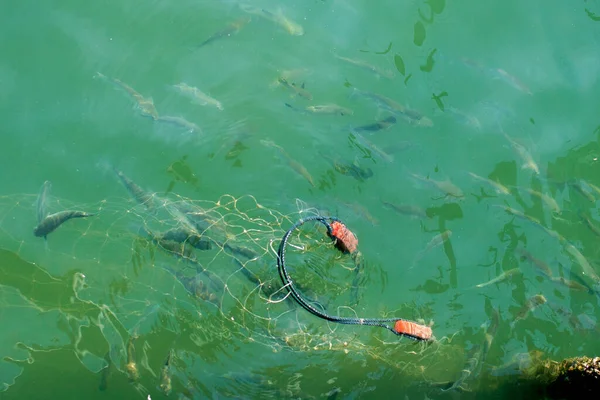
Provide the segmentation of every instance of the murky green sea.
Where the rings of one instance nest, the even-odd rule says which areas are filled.
[[[227,399],[475,398],[518,398],[520,391],[503,384],[533,360],[599,355],[600,241],[600,117],[600,1],[377,1],[323,0],[274,2],[126,0],[98,2],[21,0],[0,4],[0,120],[2,177],[0,187],[0,399]],[[308,224],[291,238],[286,261],[295,285],[314,307],[331,315],[352,318],[404,318],[432,328],[434,339],[420,342],[379,327],[337,324],[312,315],[293,300],[277,271],[275,252],[284,233],[300,218],[312,215],[338,216],[359,239],[359,253],[353,257],[338,251],[319,224]],[[95,215],[68,220],[44,238],[34,236],[33,229],[45,217],[68,209]],[[183,227],[194,230],[199,241],[160,241]],[[38,198],[44,181],[52,182],[46,197]],[[120,176],[139,186],[128,191]]]

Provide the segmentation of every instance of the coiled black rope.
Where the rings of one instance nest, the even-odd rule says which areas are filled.
[[[285,254],[287,243],[291,234],[302,225],[310,221],[316,221],[321,223],[327,228],[327,232],[330,237],[333,237],[333,230],[330,222],[342,222],[338,219],[333,217],[311,216],[298,220],[284,235],[279,246],[277,256],[277,264],[280,277],[284,286],[291,294],[295,301],[312,314],[323,319],[333,322],[344,324],[376,326],[388,329],[398,335],[402,335],[419,340],[427,340],[431,338],[431,329],[407,320],[396,318],[358,318],[334,316],[319,310],[309,303],[296,288],[286,268],[285,261]],[[429,335],[418,332],[419,328],[428,330]],[[389,325],[390,321],[394,323],[394,326]]]

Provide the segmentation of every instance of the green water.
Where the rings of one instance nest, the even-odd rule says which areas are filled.
[[[549,359],[598,354],[598,288],[600,215],[595,204],[600,199],[598,94],[599,82],[600,2],[449,2],[442,0],[399,2],[354,2],[343,0],[251,3],[272,13],[260,15],[244,12],[235,1],[34,2],[27,0],[0,6],[3,57],[0,61],[0,105],[3,173],[0,198],[0,395],[1,399],[44,398],[405,398],[472,396],[510,373],[502,367],[524,353],[539,351]],[[280,297],[269,297],[242,277],[230,256],[216,248],[200,255],[203,264],[227,284],[218,306],[188,291],[171,271],[183,269],[184,263],[164,254],[137,235],[141,222],[159,229],[175,226],[176,215],[168,212],[148,213],[131,199],[110,168],[117,168],[156,197],[211,208],[223,216],[240,246],[251,243],[261,256],[247,264],[261,270],[261,290],[279,283],[273,251],[282,235],[300,216],[319,212],[337,215],[358,236],[365,269],[360,277],[358,303],[351,304],[352,262],[324,244],[291,258],[305,292],[331,313],[352,317],[401,317],[432,325],[435,343],[415,342],[379,328],[326,323]],[[94,218],[68,221],[45,239],[34,237],[36,195],[45,179],[52,182],[49,213],[71,208],[98,213]],[[500,319],[488,352],[463,386],[467,392],[441,390],[459,378],[471,354],[481,346],[496,311]],[[200,128],[194,131],[168,121],[141,115],[134,98],[115,82],[122,82],[153,102],[159,116],[180,117]],[[384,96],[431,119],[431,127],[407,123],[409,113],[390,110],[369,98],[368,92]],[[183,82],[221,101],[223,110],[191,100],[173,87]],[[386,129],[359,133],[386,156],[367,146],[351,130],[393,116],[397,122]],[[307,106],[333,104],[353,110],[351,115],[321,115],[303,111]],[[242,18],[252,18],[237,31],[199,47],[204,40]],[[539,174],[528,168],[502,132],[524,148],[539,168]],[[431,181],[452,181],[464,196],[445,196]],[[546,302],[518,319],[519,311],[533,295],[543,295]],[[291,35],[276,17],[279,12],[302,27],[304,35]],[[382,202],[420,207],[422,216],[397,213]],[[170,353],[171,390],[161,388],[161,371]],[[522,256],[521,248],[550,267],[551,278]],[[480,288],[475,287],[516,268],[513,278]],[[499,193],[469,172],[502,184],[510,193]],[[448,229],[453,233],[445,243],[427,247],[434,236]],[[371,64],[383,72],[351,64],[343,57]],[[560,277],[589,288],[567,288]],[[373,172],[352,177],[352,166]],[[128,373],[127,362],[135,361],[137,376]],[[302,165],[311,177],[301,175],[294,166]],[[524,213],[527,217],[512,215],[505,207]],[[276,83],[283,75],[292,88]],[[316,270],[304,276],[303,265]]]

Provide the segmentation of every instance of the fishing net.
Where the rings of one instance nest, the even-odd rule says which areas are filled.
[[[427,365],[429,372],[446,370],[453,357],[449,351],[445,357],[435,357],[439,343],[427,345],[400,338],[391,332],[367,326],[342,325],[315,317],[297,305],[277,273],[276,252],[284,232],[301,218],[320,214],[300,201],[286,214],[260,204],[254,197],[224,195],[215,201],[186,199],[173,193],[166,195],[144,193],[143,197],[105,199],[93,204],[79,204],[51,196],[47,200],[48,213],[78,209],[95,215],[66,221],[45,239],[34,237],[36,195],[13,195],[0,197],[0,315],[3,321],[29,320],[28,329],[0,333],[4,356],[0,371],[5,389],[13,385],[26,364],[48,352],[64,348],[90,371],[100,375],[100,389],[106,388],[107,373],[113,381],[127,378],[142,395],[155,386],[168,393],[174,387],[194,398],[204,389],[197,376],[215,376],[210,391],[221,384],[229,394],[232,378],[242,387],[249,377],[234,375],[239,368],[232,355],[251,360],[258,353],[266,360],[283,351],[298,353],[325,351],[362,362],[368,359],[403,369],[410,365]],[[348,318],[373,317],[414,317],[414,306],[407,304],[393,310],[367,309],[361,305],[365,286],[380,291],[383,283],[381,267],[366,262],[361,254],[342,254],[321,223],[305,224],[292,232],[287,244],[286,264],[296,287],[313,307],[325,313]],[[286,383],[271,388],[276,398]],[[161,377],[167,366],[170,378]],[[425,368],[417,368],[415,374],[422,375]],[[324,384],[323,392],[335,389]]]

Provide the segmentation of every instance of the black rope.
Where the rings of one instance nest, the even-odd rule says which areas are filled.
[[[391,326],[387,324],[388,322],[406,321],[400,318],[361,318],[343,317],[331,315],[317,309],[306,300],[296,288],[285,266],[285,252],[287,243],[292,233],[301,226],[307,222],[312,221],[317,221],[323,224],[327,229],[327,233],[331,238],[333,231],[329,221],[333,221],[342,222],[338,219],[333,217],[311,216],[306,218],[301,219],[296,223],[286,232],[281,241],[278,249],[277,258],[277,264],[280,277],[285,288],[287,288],[297,303],[312,314],[323,319],[333,322],[344,324],[376,326],[383,327],[391,331],[400,336],[405,334],[398,332]],[[416,339],[420,338],[409,335],[404,335]]]

